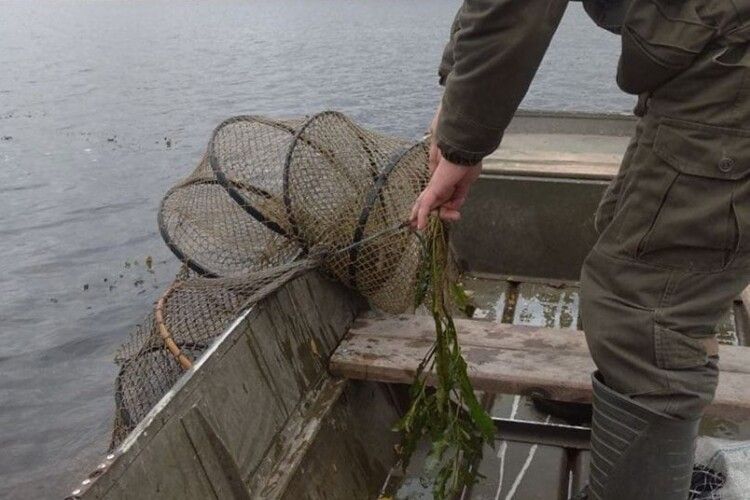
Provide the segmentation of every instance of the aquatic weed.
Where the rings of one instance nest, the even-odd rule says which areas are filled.
[[[412,400],[408,410],[395,427],[404,434],[399,449],[402,468],[407,469],[411,457],[421,439],[426,438],[431,441],[431,449],[426,462],[426,472],[434,480],[433,495],[438,500],[449,498],[477,480],[476,465],[481,458],[484,443],[492,444],[494,439],[494,423],[477,399],[468,376],[466,363],[462,355],[456,329],[451,312],[450,304],[469,313],[471,306],[464,290],[452,277],[446,227],[439,219],[433,218],[421,239],[423,244],[422,267],[419,272],[415,301],[417,306],[423,304],[429,308],[435,323],[435,341],[419,365],[410,391]],[[428,379],[434,380],[434,388],[428,386]]]

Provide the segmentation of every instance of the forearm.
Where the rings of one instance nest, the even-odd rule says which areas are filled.
[[[436,133],[441,151],[446,158],[456,163],[467,164],[476,163],[496,149],[500,142],[504,131],[527,91],[567,5],[567,0],[465,0],[457,21],[460,27],[454,36],[452,49],[453,65],[447,78],[440,119]]]

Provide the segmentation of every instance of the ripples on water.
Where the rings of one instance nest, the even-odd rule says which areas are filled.
[[[157,234],[155,212],[164,190],[196,164],[213,127],[223,118],[240,113],[299,115],[330,108],[341,110],[367,126],[408,137],[420,137],[440,96],[434,74],[457,0],[291,0],[194,2],[170,0],[138,1],[0,0],[0,248],[0,497],[34,498],[63,495],[105,450],[112,416],[113,353],[178,268]],[[570,10],[524,106],[530,108],[626,112],[633,101],[617,91],[612,82],[618,40],[594,29],[576,4]],[[153,256],[153,270],[143,265],[146,256]]]

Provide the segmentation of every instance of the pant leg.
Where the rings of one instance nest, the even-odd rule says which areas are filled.
[[[658,412],[685,419],[698,418],[713,398],[718,379],[718,358],[706,350],[717,322],[736,296],[750,281],[750,258],[743,238],[750,233],[750,221],[742,217],[750,203],[750,182],[746,179],[727,180],[712,176],[712,165],[697,173],[693,163],[688,175],[680,167],[680,161],[695,161],[656,154],[662,149],[696,151],[677,134],[657,133],[660,123],[650,120],[638,126],[644,130],[631,144],[627,170],[619,181],[616,206],[597,243],[585,262],[581,275],[582,318],[591,354],[607,386]],[[666,138],[679,144],[660,144]]]
[[[595,216],[594,223],[597,233],[601,234],[614,217],[618,203],[632,159],[634,153],[637,148],[641,128],[640,123],[625,152],[617,174],[608,185],[598,206]]]
[[[591,354],[607,386],[659,412],[679,418],[690,419],[698,417],[713,398],[718,379],[718,357],[708,355],[705,339],[712,338],[715,326],[733,299],[746,284],[748,278],[723,273],[703,274],[673,272],[615,258],[594,249],[587,259],[582,276],[582,308],[583,324]]]

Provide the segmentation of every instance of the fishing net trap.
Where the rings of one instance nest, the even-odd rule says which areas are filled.
[[[340,113],[327,111],[302,120],[277,120],[256,116],[240,116],[227,119],[214,130],[206,152],[193,172],[167,192],[159,209],[158,222],[161,235],[172,252],[185,264],[146,318],[117,353],[116,412],[111,447],[117,446],[210,344],[245,309],[305,270],[317,268],[366,297],[374,306],[388,312],[403,312],[412,306],[421,256],[421,242],[407,225],[412,204],[428,181],[428,148],[424,142],[412,143],[365,130]]]

